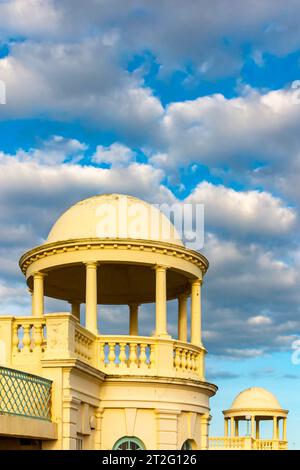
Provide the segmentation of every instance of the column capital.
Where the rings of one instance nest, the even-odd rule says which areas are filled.
[[[186,291],[182,292],[180,292],[177,296],[178,299],[186,299],[191,295],[190,292]]]
[[[40,271],[36,271],[38,272],[34,272],[32,276],[34,277],[32,278],[39,279],[45,279],[43,278],[47,277],[48,274]]]
[[[96,260],[91,260],[87,261],[83,262],[83,263],[87,268],[90,267],[97,267],[101,264]]]
[[[127,306],[132,307],[139,307],[141,304],[137,302],[131,302],[127,304],[129,305]]]
[[[203,279],[198,278],[196,279],[190,279],[189,281],[191,285],[198,285],[202,286],[203,282]]]
[[[169,267],[171,266],[161,264],[155,264],[152,268],[153,270],[158,271],[166,271],[171,268]]]

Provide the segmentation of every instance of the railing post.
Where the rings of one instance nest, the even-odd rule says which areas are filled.
[[[12,363],[13,338],[13,329],[14,317],[2,316],[0,318],[0,365],[7,366],[5,367],[10,367]]]
[[[253,438],[248,436],[244,438],[244,450],[251,450],[253,447],[253,443],[255,442]]]
[[[49,314],[45,315],[47,332],[47,347],[45,353],[44,359],[60,359],[75,358],[75,335],[76,319],[69,313],[58,313],[54,314]]]
[[[173,342],[172,340],[158,338],[155,347],[155,367],[158,375],[166,376],[170,376],[175,375],[174,361],[173,350]]]
[[[208,440],[209,432],[209,428],[210,416],[206,414],[205,414],[201,416],[201,450],[208,450],[209,444]]]

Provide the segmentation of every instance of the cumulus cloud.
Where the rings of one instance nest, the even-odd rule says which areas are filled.
[[[57,27],[61,23],[62,15],[58,8],[55,8],[54,2],[51,0],[3,0],[0,5],[0,20],[1,30],[0,37],[6,38],[4,36],[18,35],[34,37],[45,37],[49,35],[52,35],[58,32]]]
[[[12,45],[10,54],[0,60],[0,77],[5,82],[7,91],[7,103],[1,114],[1,120],[13,117],[24,118],[35,117],[47,112],[49,116],[63,120],[74,119],[81,119],[93,126],[99,126],[103,129],[113,129],[136,140],[143,139],[147,143],[147,138],[155,129],[163,111],[161,103],[143,83],[139,77],[122,69],[117,59],[107,46],[99,39],[90,38],[80,44],[43,44],[31,42],[23,42]]]
[[[134,160],[136,153],[126,146],[119,143],[114,143],[107,147],[100,145],[97,146],[95,154],[92,157],[92,161],[99,164],[104,163],[109,164],[113,166],[126,166],[130,162]]]
[[[258,315],[256,316],[250,317],[247,321],[248,324],[251,325],[257,326],[259,327],[261,325],[268,325],[272,324],[272,319],[266,316],[262,315]]]
[[[185,200],[188,203],[204,203],[206,222],[210,229],[226,232],[232,237],[233,233],[235,238],[239,235],[241,235],[247,238],[252,237],[273,236],[272,240],[277,236],[288,235],[295,226],[297,216],[295,210],[286,206],[280,199],[267,192],[251,190],[245,191],[239,191],[220,185],[215,185],[204,181],[197,186]]]
[[[33,162],[48,165],[57,165],[61,163],[68,162],[74,163],[82,158],[83,154],[87,149],[87,146],[76,139],[67,139],[61,136],[56,135],[51,137],[47,140],[41,142],[40,148],[32,148],[26,151],[19,149],[15,155],[10,155],[10,157],[19,162]],[[0,162],[5,162],[9,156],[0,151]]]
[[[297,103],[297,91],[288,89],[271,91],[263,94],[251,89],[245,96],[228,99],[220,94],[198,98],[194,100],[168,104],[162,121],[161,144],[165,152],[152,155],[152,162],[161,165],[167,165],[174,168],[186,166],[196,162],[214,168],[229,168],[235,170],[241,170],[250,169],[254,161],[276,164],[281,167],[284,163],[283,158],[290,161],[300,149],[300,141],[298,129],[298,125],[300,114],[300,107]]]
[[[299,13],[299,5],[297,0],[287,0],[283,3],[279,0],[246,0],[242,3],[238,0],[230,0],[225,3],[220,0],[207,1],[203,0],[196,1],[188,0],[184,3],[167,0],[160,1],[132,0],[125,2],[121,0],[102,1],[94,0],[87,0],[84,5],[78,0],[13,0],[1,2],[0,10],[0,25],[4,35],[8,37],[19,35],[37,39],[74,41],[74,37],[81,39],[96,33],[106,39],[107,44],[113,45],[117,42],[121,53],[141,53],[147,50],[151,50],[161,65],[161,75],[166,70],[178,68],[185,69],[188,63],[193,63],[196,74],[215,77],[227,75],[239,71],[243,62],[243,45],[252,43],[252,49],[248,52],[255,58],[261,58],[265,52],[281,55],[293,51],[298,45],[300,36],[297,20]]]

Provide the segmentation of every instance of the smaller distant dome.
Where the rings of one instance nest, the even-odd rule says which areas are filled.
[[[265,389],[260,387],[251,387],[239,393],[234,400],[231,406],[230,410],[249,409],[274,409],[283,410],[279,403],[276,397],[272,393]]]

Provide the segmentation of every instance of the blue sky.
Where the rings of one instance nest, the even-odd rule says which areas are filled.
[[[273,391],[284,407],[290,410],[288,432],[291,448],[300,448],[299,432],[300,407],[298,403],[300,367],[291,362],[292,342],[300,337],[299,286],[300,248],[299,240],[300,94],[293,83],[300,78],[300,33],[298,25],[300,6],[298,0],[241,0],[156,1],[86,0],[84,6],[77,0],[0,0],[0,78],[6,85],[7,103],[0,108],[0,313],[26,314],[30,312],[29,300],[17,262],[23,252],[44,240],[52,224],[61,212],[78,200],[101,192],[117,192],[133,194],[150,202],[201,202],[205,204],[206,234],[204,252],[211,262],[204,286],[204,340],[209,353],[207,363],[209,379],[219,385],[219,393],[212,400],[212,435],[223,435],[221,410],[228,407],[236,394],[244,388],[259,385]],[[105,310],[101,314],[103,324],[108,332],[118,323],[123,330],[127,328],[123,310]],[[170,329],[174,328],[175,306],[171,304],[169,310]],[[146,331],[149,312],[146,308],[142,312]],[[48,310],[57,308],[54,302],[48,302]]]

